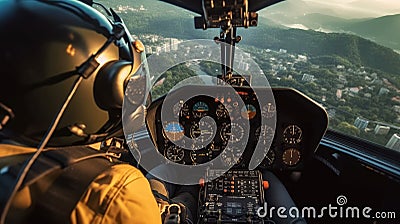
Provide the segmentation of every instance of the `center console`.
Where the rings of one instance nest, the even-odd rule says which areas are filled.
[[[213,181],[202,184],[199,200],[199,223],[263,223],[263,219],[257,215],[257,209],[264,205],[264,183],[260,171],[256,170],[231,170],[225,173],[221,170],[209,170],[207,173],[208,178],[214,179]],[[215,179],[212,177],[219,177]]]

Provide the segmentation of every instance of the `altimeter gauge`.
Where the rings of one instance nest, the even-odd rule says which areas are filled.
[[[167,159],[173,162],[178,163],[182,161],[184,157],[184,151],[181,147],[174,145],[169,145],[165,150],[164,154]]]
[[[284,130],[283,135],[283,139],[284,143],[291,144],[297,144],[301,142],[302,140],[302,129],[296,125],[288,125]]]
[[[191,138],[195,140],[196,144],[200,144],[203,146],[206,144],[208,144],[214,136],[215,135],[215,131],[212,123],[211,123],[203,118],[203,119],[198,122],[193,124],[190,129],[190,134]]]

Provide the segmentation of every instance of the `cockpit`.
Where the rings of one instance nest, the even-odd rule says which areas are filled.
[[[66,66],[73,71],[47,75],[44,79],[29,85],[19,79],[32,70],[18,70],[15,81],[24,91],[40,87],[39,101],[21,104],[11,93],[10,108],[0,101],[0,146],[10,142],[19,146],[19,140],[30,143],[21,146],[31,146],[39,140],[39,146],[25,165],[17,165],[25,171],[15,174],[1,167],[0,178],[16,178],[15,184],[2,202],[1,223],[6,222],[8,211],[15,218],[12,202],[21,188],[35,186],[37,178],[28,172],[36,159],[53,170],[68,168],[81,161],[99,157],[112,165],[128,165],[136,170],[151,198],[150,206],[157,203],[163,224],[206,223],[224,224],[231,223],[277,224],[358,223],[375,224],[398,223],[400,195],[398,191],[400,184],[400,81],[400,44],[395,35],[381,28],[387,25],[395,34],[400,15],[391,1],[391,7],[362,7],[359,1],[323,2],[315,0],[206,0],[116,1],[104,0],[71,3],[41,0],[31,5],[64,13],[71,23],[84,24],[78,29],[55,27],[51,34],[60,39],[49,47],[61,47],[59,53],[69,60],[86,59]],[[83,159],[78,158],[68,159],[69,154],[54,154],[44,146],[59,147],[54,140],[83,144],[88,148],[99,147]],[[24,127],[23,118],[16,126],[25,133],[12,140],[15,129],[3,129],[10,118],[15,120],[13,110],[26,107],[35,111],[25,120],[37,122],[43,130]],[[53,107],[56,118],[50,121],[46,105],[40,113],[32,108],[45,103],[42,99],[48,97],[61,89],[68,95],[61,109]],[[92,41],[93,50],[86,46],[85,38],[97,36],[99,40]],[[97,114],[83,113],[84,103]],[[27,141],[26,129],[34,137],[32,143]],[[49,43],[39,38],[31,37],[45,46]],[[23,68],[13,61],[12,70]],[[59,30],[68,31],[70,35],[58,35]],[[43,24],[52,23],[40,15]],[[43,158],[57,160],[50,165]],[[88,194],[102,195],[93,189]],[[370,0],[371,5],[376,6],[380,3]],[[42,30],[39,22],[33,28]],[[58,89],[58,83],[69,85]],[[71,102],[71,115],[66,106]],[[85,35],[76,35],[86,28]],[[40,169],[44,177],[47,169]],[[73,100],[75,92],[80,98]],[[77,75],[76,82],[70,78]],[[78,117],[86,121],[77,122]]]

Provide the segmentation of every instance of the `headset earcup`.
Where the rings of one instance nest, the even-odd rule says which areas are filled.
[[[94,97],[97,105],[102,109],[108,111],[112,109],[118,109],[122,108],[122,106],[124,95],[124,85],[131,72],[132,63],[128,61],[119,60],[109,62],[102,66],[96,76],[94,83]]]

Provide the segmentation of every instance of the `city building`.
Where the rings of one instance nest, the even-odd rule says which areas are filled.
[[[173,51],[177,51],[178,49],[178,44],[182,41],[177,40],[179,39],[174,38],[170,38],[170,49]]]
[[[375,130],[374,128],[374,133],[377,135],[385,135],[389,133],[390,129],[390,127],[381,125],[376,125]]]
[[[336,97],[339,99],[342,98],[342,90],[338,89],[337,89],[336,93]]]
[[[399,105],[395,105],[391,108],[397,113],[400,113],[400,106]]]
[[[287,50],[285,49],[281,49],[280,48],[279,53],[283,53],[286,54],[287,52]]]
[[[358,117],[357,117],[354,123],[354,127],[355,125],[358,129],[363,130],[365,130],[367,127],[369,123],[369,121],[365,119]]]
[[[365,92],[364,97],[369,98],[373,97],[372,96],[372,94],[370,93],[366,93]]]
[[[358,92],[362,89],[359,87],[353,87],[349,88],[349,90],[351,93],[358,94]]]
[[[400,151],[400,135],[398,134],[393,134],[389,141],[387,142],[386,147],[397,151]]]
[[[241,71],[248,71],[250,67],[250,66],[247,62],[239,61],[238,69]]]
[[[391,91],[389,89],[385,88],[382,87],[382,89],[381,87],[378,94],[380,95],[383,95],[388,93]]]
[[[315,79],[314,75],[304,74],[303,73],[302,81],[309,82],[313,82]]]
[[[298,55],[298,61],[307,62],[308,61],[308,57],[304,55]]]

